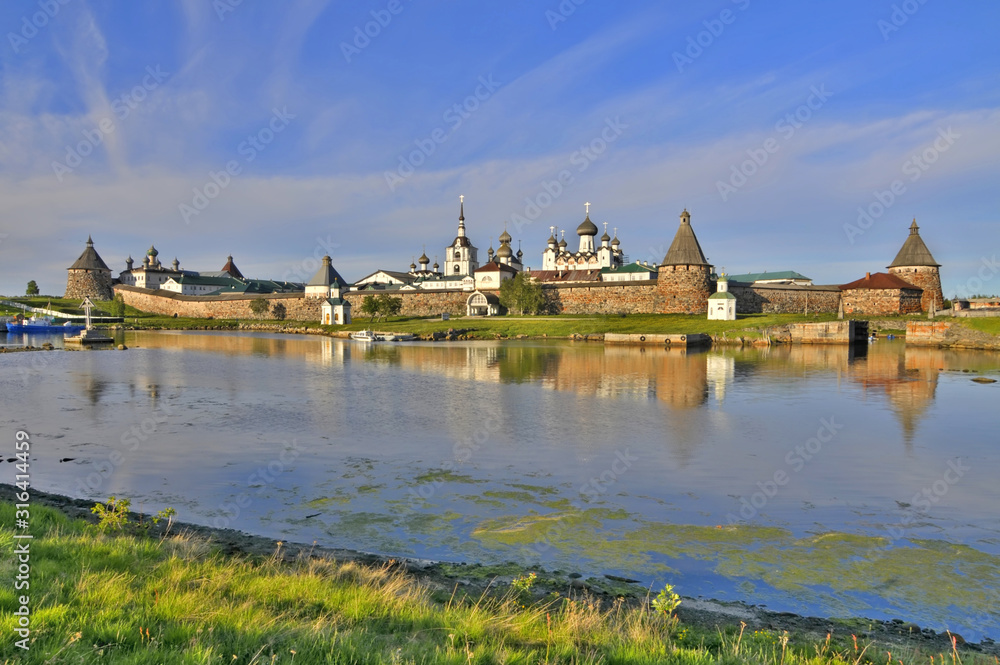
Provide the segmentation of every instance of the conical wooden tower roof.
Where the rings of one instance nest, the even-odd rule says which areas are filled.
[[[910,228],[910,233],[900,250],[893,261],[888,268],[908,266],[928,266],[939,267],[940,265],[935,260],[919,234],[919,229],[914,218]]]
[[[323,257],[321,266],[307,284],[307,286],[330,286],[337,285],[342,288],[348,285],[332,265],[331,256],[327,255]]]
[[[690,223],[690,215],[685,209],[681,216],[681,222],[673,241],[664,258],[662,265],[710,265],[706,260],[696,236]]]
[[[68,270],[92,270],[106,271],[110,272],[110,268],[105,263],[94,248],[94,243],[89,235],[84,251],[72,266]]]

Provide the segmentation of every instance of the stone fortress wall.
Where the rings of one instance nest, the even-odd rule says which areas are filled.
[[[250,301],[264,297],[273,304],[284,304],[287,320],[319,321],[321,299],[305,297],[303,293],[253,294],[230,294],[214,296],[186,296],[161,290],[153,290],[117,284],[114,291],[122,296],[127,304],[140,310],[167,316],[229,319],[258,318],[250,311]],[[582,285],[560,284],[543,284],[543,290],[551,312],[569,314],[634,314],[677,313],[681,311],[672,298],[669,285],[666,289],[657,281],[635,282],[598,282]],[[799,313],[837,312],[841,293],[837,287],[791,287],[783,285],[739,285],[732,283],[729,289],[737,295],[739,313]],[[399,291],[392,294],[403,299],[403,316],[438,316],[443,313],[459,316],[466,314],[466,301],[472,292],[455,290],[434,291]],[[362,318],[358,313],[366,292],[347,292],[342,296],[351,302],[355,318]],[[683,307],[697,307],[700,300],[689,292],[677,296]],[[687,313],[703,313],[704,308],[696,310]]]

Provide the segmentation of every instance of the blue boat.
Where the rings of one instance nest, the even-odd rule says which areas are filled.
[[[75,333],[83,330],[85,326],[68,322],[60,324],[56,324],[51,317],[38,317],[34,316],[29,319],[23,319],[19,316],[17,320],[6,324],[8,333]]]

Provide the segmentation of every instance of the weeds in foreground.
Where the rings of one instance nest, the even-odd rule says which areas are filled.
[[[49,509],[38,509],[32,564],[32,639],[30,652],[23,653],[8,641],[0,644],[0,663],[110,662],[131,664],[207,662],[236,663],[687,663],[705,665],[859,665],[887,660],[865,656],[866,647],[846,643],[796,644],[786,634],[769,631],[715,631],[678,623],[673,589],[665,588],[652,602],[636,605],[623,600],[602,603],[597,597],[547,597],[535,603],[522,603],[514,584],[505,594],[472,596],[456,591],[437,600],[428,583],[412,578],[394,561],[378,567],[304,556],[291,560],[284,544],[260,557],[223,555],[206,542],[183,533],[160,539],[147,537],[141,530],[107,528],[101,533]],[[933,665],[960,665],[960,652],[968,665],[985,665],[995,661],[959,651],[955,640],[949,664],[943,657]],[[0,629],[9,634],[17,619],[6,602],[0,605]],[[892,649],[892,663],[927,663],[927,657]],[[15,506],[0,502],[0,524],[11,524]],[[112,515],[120,511],[118,498],[101,505]],[[11,530],[0,528],[0,545],[12,544]],[[527,573],[520,585],[530,591],[538,584]]]

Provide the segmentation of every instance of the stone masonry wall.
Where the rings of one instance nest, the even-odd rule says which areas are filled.
[[[755,285],[730,282],[729,291],[737,297],[737,313],[806,313],[825,313],[838,312],[842,291],[836,286]]]
[[[889,273],[895,275],[919,288],[923,289],[921,304],[922,311],[930,311],[932,302],[937,310],[943,309],[944,300],[940,278],[939,268],[931,266],[918,266],[916,267],[898,267],[889,269]]]
[[[162,290],[153,290],[123,285],[115,285],[115,293],[122,295],[126,304],[142,311],[168,316],[231,319],[259,318],[248,308],[252,299],[264,297],[271,302],[272,308],[277,302],[283,304],[286,310],[285,318],[289,320],[319,321],[321,299],[307,298],[301,293],[269,294],[265,295],[253,294],[230,294],[215,296],[186,296]]]
[[[401,297],[403,301],[402,316],[438,316],[443,313],[448,313],[455,316],[466,315],[466,302],[473,292],[458,290],[421,290],[419,291],[402,291],[391,294],[395,297]],[[352,305],[352,317],[361,317],[360,308],[365,295],[370,295],[372,292],[349,292],[343,295]]]
[[[885,315],[911,314],[921,312],[921,292],[915,289],[852,289],[844,292],[844,314]]]
[[[640,283],[598,282],[584,286],[556,285],[551,284],[543,285],[543,289],[550,311],[557,313],[574,314],[605,314],[654,313],[660,311],[662,298],[655,281],[645,281]]]
[[[320,321],[321,298],[307,298],[301,293],[255,294],[228,294],[216,296],[186,296],[162,290],[152,290],[122,285],[117,285],[114,292],[122,294],[126,304],[143,311],[169,316],[230,319],[257,318],[249,308],[251,300],[264,297],[271,302],[272,308],[277,303],[283,304],[286,310],[285,318],[289,320]],[[471,293],[460,291],[399,292],[403,300],[402,316],[435,316],[445,312],[455,315],[465,315],[465,302]],[[352,304],[352,317],[358,318],[363,298],[369,293],[356,292],[344,294],[344,298]]]
[[[658,268],[657,287],[661,297],[660,306],[658,312],[669,313],[707,314],[708,304],[708,296],[715,291],[715,285],[710,279],[710,270],[708,266],[669,265]]]
[[[94,300],[109,300],[113,298],[112,282],[110,272],[82,270],[68,270],[67,287],[64,297],[71,299],[82,299],[88,296]]]

